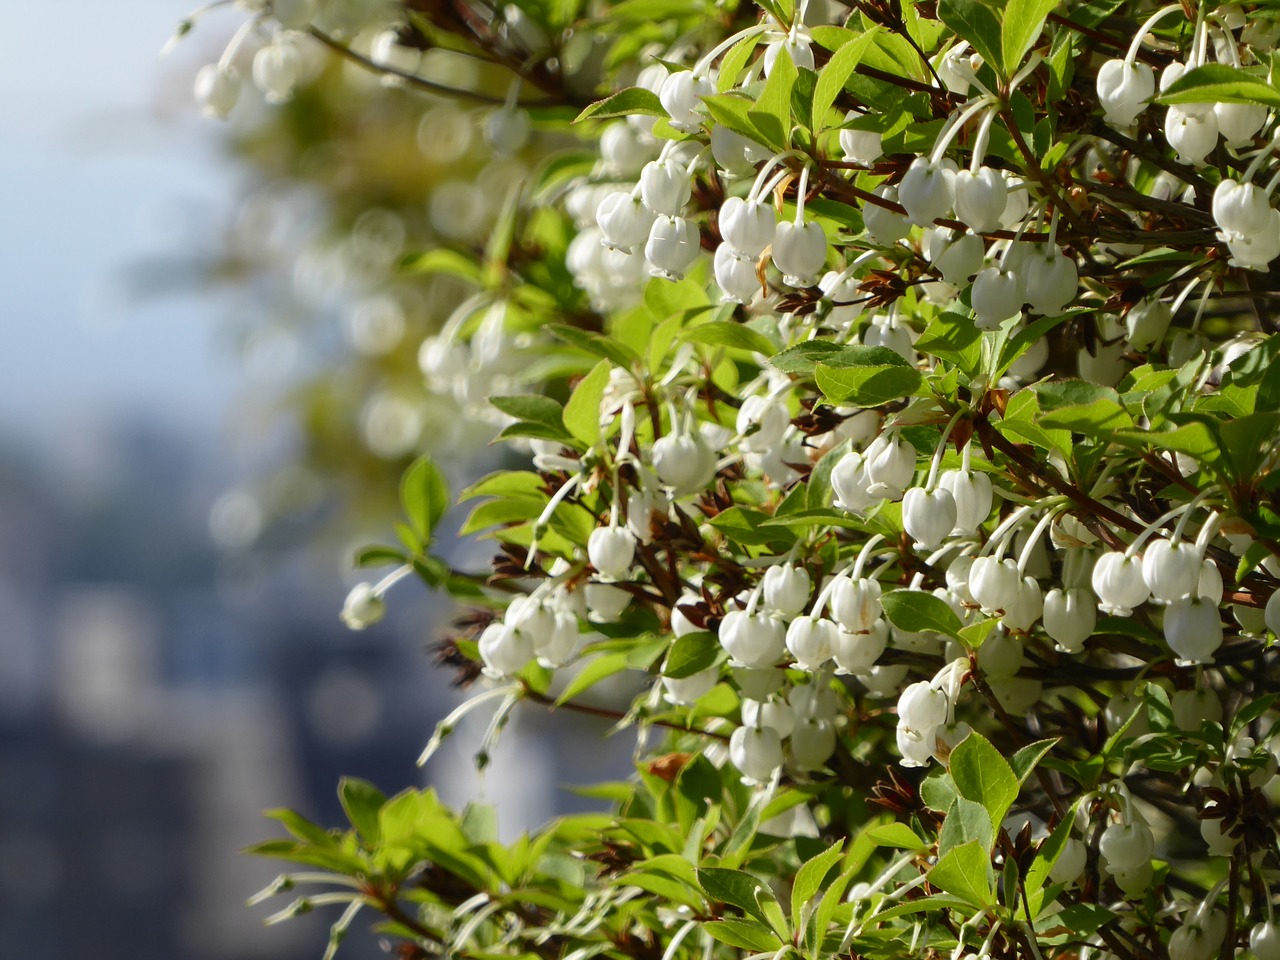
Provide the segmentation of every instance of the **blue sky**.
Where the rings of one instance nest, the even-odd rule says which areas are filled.
[[[47,3],[0,3],[0,291],[0,437],[51,438],[67,423],[142,410],[182,428],[216,429],[236,391],[239,375],[235,362],[216,346],[214,323],[220,306],[195,292],[133,304],[122,294],[131,268],[160,254],[181,259],[191,250],[212,246],[236,196],[235,174],[219,155],[220,127],[189,109],[188,76],[239,15],[225,10],[166,62],[157,57],[174,24],[192,7],[190,0],[132,0],[124,7],[95,0],[72,0],[58,5],[57,23]]]

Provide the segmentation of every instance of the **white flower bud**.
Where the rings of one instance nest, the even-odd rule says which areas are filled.
[[[1260,233],[1236,233],[1228,231],[1219,234],[1219,238],[1227,243],[1231,256],[1230,265],[1256,270],[1268,270],[1270,264],[1280,253],[1280,210],[1271,209],[1267,217],[1267,224]]]
[[[479,640],[479,652],[485,664],[485,672],[490,676],[505,677],[517,674],[534,658],[535,653],[532,638],[501,621],[494,621],[485,628]]]
[[[1254,139],[1266,122],[1267,108],[1257,104],[1233,103],[1220,102],[1212,105],[1218,129],[1228,146],[1237,149],[1251,145]]]
[[[588,540],[588,558],[603,579],[613,581],[627,579],[635,551],[635,539],[628,528],[617,526],[599,527],[592,531]]]
[[[1223,642],[1223,629],[1217,604],[1196,597],[1175,601],[1166,608],[1164,619],[1165,639],[1181,664],[1213,663],[1213,655]]]
[[[385,603],[381,595],[375,593],[372,585],[364,581],[354,586],[347,595],[339,618],[350,630],[362,630],[381,621],[385,615],[386,610]]]
[[[1223,718],[1223,709],[1221,701],[1213,691],[1203,688],[1175,691],[1171,697],[1171,708],[1174,722],[1179,729],[1198,732],[1203,722],[1220,723]]]
[[[702,97],[717,93],[715,87],[707,77],[686,70],[671,73],[665,79],[659,92],[659,99],[670,116],[671,126],[685,133],[693,133],[700,129],[703,118],[701,113]]]
[[[749,614],[742,610],[734,610],[725,614],[719,629],[719,639],[734,664],[750,667],[771,667],[781,658],[785,648],[785,636],[783,624],[762,614]]]
[[[876,498],[869,495],[868,488],[871,482],[867,474],[865,454],[857,451],[851,451],[838,460],[832,471],[831,480],[834,495],[833,505],[848,512],[861,514],[876,502]]]
[[[945,159],[937,163],[928,158],[921,156],[914,159],[898,185],[898,199],[906,210],[908,218],[917,225],[926,226],[943,217],[951,210],[955,199],[955,164]]]
[[[1001,628],[992,632],[977,650],[978,664],[985,676],[996,679],[1006,679],[1015,676],[1025,663],[1024,646],[1021,640]]]
[[[949,701],[944,691],[935,689],[929,681],[918,681],[904,689],[898,701],[898,727],[900,731],[906,731],[909,738],[917,740],[932,739],[933,730],[946,722],[949,712]]]
[[[1103,108],[1105,121],[1116,126],[1125,127],[1132,125],[1145,108],[1155,91],[1155,77],[1150,67],[1138,61],[1128,61],[1113,59],[1103,64],[1097,75],[1097,91],[1099,102]]]
[[[655,215],[678,216],[691,198],[691,185],[688,170],[673,158],[650,161],[642,170],[639,183],[643,202]]]
[[[608,583],[590,583],[585,586],[585,599],[593,620],[600,622],[614,622],[619,618],[631,601],[631,594],[623,589]]]
[[[821,668],[832,656],[838,628],[833,621],[822,619],[816,619],[806,616],[795,617],[787,629],[785,640],[787,648],[796,659],[797,666],[806,670],[815,671]]]
[[[969,232],[960,233],[949,228],[940,227],[926,229],[924,240],[924,252],[931,265],[942,274],[945,281],[961,287],[982,268],[985,252],[982,239]]]
[[[1155,601],[1161,603],[1169,603],[1192,595],[1196,590],[1200,574],[1201,556],[1193,545],[1160,537],[1151,540],[1145,548],[1142,564],[1143,577]]]
[[[737,178],[753,177],[756,173],[753,161],[753,155],[761,149],[758,144],[720,124],[716,124],[711,128],[710,143],[713,158],[726,177]]]
[[[603,244],[610,249],[629,251],[647,242],[656,217],[633,192],[617,191],[605,196],[597,209],[596,222],[603,235]]]
[[[836,737],[834,725],[828,720],[812,717],[803,717],[798,719],[790,735],[790,749],[796,768],[802,771],[809,771],[822,768],[834,753],[836,746]]]
[[[955,536],[972,536],[991,513],[994,500],[994,490],[989,476],[985,472],[960,469],[944,472],[939,478],[939,486],[945,488],[951,493],[956,506],[956,522],[951,534]]]
[[[1123,617],[1130,616],[1134,608],[1147,601],[1151,593],[1143,576],[1141,562],[1136,558],[1126,556],[1123,552],[1113,551],[1104,554],[1095,564],[1091,579],[1093,589],[1098,598],[1099,608],[1105,613]]]
[[[1136,816],[1126,822],[1113,823],[1104,830],[1099,841],[1099,852],[1105,860],[1109,871],[1113,873],[1117,871],[1127,872],[1149,862],[1154,851],[1154,838],[1150,829],[1144,820]]]
[[[241,83],[239,75],[234,67],[214,63],[203,66],[196,76],[194,86],[194,95],[205,116],[217,119],[226,119],[238,101]]]
[[[1008,183],[1000,172],[983,164],[977,171],[963,170],[954,175],[954,202],[956,217],[977,234],[998,229],[1009,199]]]
[[[755,260],[773,243],[777,224],[776,213],[770,204],[757,201],[748,202],[738,197],[730,197],[721,205],[718,216],[719,229],[725,242],[742,257]]]
[[[1005,607],[1005,611],[1001,619],[1003,624],[1008,630],[1027,631],[1040,617],[1043,611],[1043,594],[1036,580],[1030,576],[1025,576],[1020,580],[1011,604]]]
[[[900,500],[914,476],[917,456],[913,446],[902,439],[896,431],[888,431],[880,435],[870,444],[865,452],[867,477],[869,481],[867,492],[870,497],[894,500]]]
[[[933,491],[927,491],[922,487],[914,487],[906,491],[902,500],[902,518],[905,531],[913,538],[915,549],[932,550],[939,546],[950,534],[956,523],[957,511],[956,503],[950,491],[939,485]]]
[[[855,580],[842,576],[837,579],[831,589],[829,600],[833,617],[847,631],[854,632],[867,631],[881,617],[883,610],[881,601],[882,589],[879,581],[871,578],[862,578]]]
[[[1203,166],[1208,154],[1217,144],[1218,132],[1218,119],[1211,103],[1173,105],[1169,108],[1165,118],[1164,129],[1166,141],[1175,152],[1179,161],[1195,166]]]
[[[684,279],[684,272],[695,260],[700,250],[699,232],[697,226],[690,221],[680,217],[660,215],[655,219],[644,249],[645,259],[650,265],[650,274],[675,281]]]
[[[783,564],[767,568],[763,578],[763,596],[765,604],[772,610],[785,616],[793,616],[799,613],[806,605],[809,599],[812,583],[809,573],[801,566]]]
[[[1172,319],[1172,312],[1169,305],[1158,299],[1142,300],[1127,312],[1125,320],[1128,341],[1134,349],[1143,352],[1149,350],[1162,341]]]
[[[688,494],[702,489],[714,478],[716,466],[716,455],[699,436],[684,434],[666,434],[654,442],[651,454],[653,467],[661,482],[672,489],[677,496]]]
[[[763,701],[749,698],[742,700],[741,707],[743,724],[749,727],[766,726],[776,731],[780,738],[785,739],[790,735],[794,727],[795,715],[791,705],[778,697]]]
[[[844,128],[839,131],[839,142],[844,162],[856,163],[870,168],[883,154],[882,136],[879,131]],[[846,117],[847,122],[863,115],[852,110]]]
[[[719,678],[719,668],[708,668],[684,678],[677,679],[664,676],[662,682],[664,689],[663,698],[669,703],[686,706],[692,705],[715,686]]]
[[[1218,911],[1204,911],[1197,909],[1184,918],[1184,923],[1171,935],[1167,948],[1168,960],[1210,960],[1218,954],[1226,930],[1225,915]]]
[[[889,624],[882,618],[877,620],[866,631],[852,632],[842,629],[837,631],[833,644],[833,657],[838,668],[836,673],[860,675],[867,672],[884,651],[887,646],[889,638]]]
[[[815,222],[785,221],[777,225],[773,243],[772,260],[783,275],[784,283],[794,287],[809,287],[815,284],[825,262],[827,250],[827,240],[822,228]]]
[[[1212,213],[1220,229],[1227,233],[1246,235],[1255,234],[1267,228],[1271,223],[1272,208],[1264,190],[1251,183],[1240,183],[1231,179],[1224,179],[1216,186],[1212,200]]]
[[[1092,596],[1082,588],[1059,589],[1054,587],[1045,595],[1043,607],[1043,625],[1046,633],[1054,640],[1059,651],[1070,654],[1083,652],[1085,641],[1092,633],[1096,626],[1097,609]]]
[[[783,755],[781,741],[776,731],[768,727],[743,727],[736,728],[731,736],[729,748],[730,760],[743,775],[744,780],[751,783],[766,783],[771,779],[775,771],[783,765]]]
[[[1070,837],[1064,843],[1057,860],[1049,874],[1050,882],[1055,883],[1070,883],[1079,878],[1084,871],[1087,864],[1087,850],[1084,844],[1074,837]]]

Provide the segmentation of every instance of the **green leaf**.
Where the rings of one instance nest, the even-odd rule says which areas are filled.
[[[844,844],[844,840],[839,840],[824,851],[803,864],[797,871],[791,893],[791,915],[793,923],[798,923],[803,908],[820,890],[827,875],[841,859]]]
[[[758,953],[774,953],[782,946],[781,941],[763,924],[737,919],[726,919],[703,923],[700,927],[716,940],[733,947]]]
[[[838,368],[861,366],[896,366],[913,369],[903,357],[891,349],[881,346],[845,345],[826,340],[810,340],[793,346],[769,358],[769,363],[781,372],[804,375],[813,375],[819,362],[829,367]]]
[[[766,135],[758,129],[749,114],[756,102],[737,93],[726,93],[704,97],[703,102],[712,119],[718,124],[752,141],[763,145]]]
[[[338,792],[341,804],[351,824],[368,843],[375,844],[381,840],[381,831],[378,814],[386,799],[385,795],[375,786],[363,780],[347,777],[340,779]]]
[[[952,752],[949,762],[950,773],[961,796],[981,804],[986,808],[994,825],[999,826],[1019,793],[1019,782],[1007,760],[985,737],[975,731],[969,734]]]
[[[758,901],[757,896],[764,886],[763,882],[754,876],[743,871],[712,867],[698,869],[698,878],[704,893],[712,900],[722,902],[738,908],[748,915],[764,922],[768,921]]]
[[[982,333],[977,330],[972,318],[953,312],[948,312],[930,321],[914,345],[917,351],[940,358],[952,364],[968,376],[976,375],[981,359],[981,349]]]
[[[723,93],[733,88],[760,40],[759,34],[752,34],[737,42],[721,60],[717,73],[717,91]]]
[[[559,403],[549,397],[537,395],[490,396],[489,401],[496,409],[513,417],[520,421],[539,425],[568,437],[562,418],[562,409]]]
[[[1040,843],[1034,858],[1026,876],[1024,885],[1030,900],[1034,901],[1048,880],[1049,875],[1064,849],[1066,842],[1072,836],[1072,828],[1075,818],[1069,814],[1057,825],[1052,833]]]
[[[577,385],[565,406],[563,413],[564,425],[572,436],[589,447],[601,437],[600,404],[609,380],[612,364],[606,359],[600,361]]]
[[[989,813],[981,804],[958,796],[953,801],[948,810],[939,835],[939,854],[944,855],[950,850],[971,841],[976,841],[986,850],[991,850],[995,836],[995,830]]]
[[[429,457],[423,456],[411,465],[402,478],[400,490],[401,505],[414,533],[425,543],[429,542],[436,525],[450,505],[450,495],[447,482],[443,474]]]
[[[1280,109],[1280,89],[1268,82],[1262,74],[1224,64],[1212,63],[1191,69],[1182,75],[1163,93],[1154,99],[1159,103],[1170,104],[1227,102],[1233,103],[1256,104]]]
[[[640,356],[624,344],[612,338],[582,330],[576,327],[560,324],[547,324],[543,328],[561,340],[594,355],[611,360],[615,365],[628,369],[634,368],[640,361]]]
[[[765,145],[779,150],[789,148],[792,123],[791,91],[799,73],[784,46],[775,61],[769,77],[754,106],[747,111],[747,117],[753,125],[765,138]]]
[[[1001,23],[994,10],[978,0],[941,0],[937,5],[938,18],[975,49],[993,69],[999,69],[1003,64],[1002,52],[1003,42]]]
[[[669,116],[657,95],[651,91],[640,87],[629,87],[584,108],[572,122],[576,124],[589,119],[597,120],[635,115],[645,115],[659,117]]]
[[[868,47],[875,39],[877,32],[882,29],[878,26],[872,26],[868,30],[840,46],[820,72],[813,96],[812,117],[815,133],[822,129],[826,116]]]
[[[727,658],[727,653],[713,633],[702,631],[678,636],[669,649],[663,669],[663,676],[675,679],[683,679],[715,666]]]
[[[915,393],[923,383],[923,376],[913,368],[895,365],[835,367],[820,363],[815,366],[815,378],[818,386],[826,398],[834,404],[873,407],[902,399]]]
[[[987,849],[976,841],[970,841],[948,851],[928,872],[929,882],[940,889],[964,900],[973,907],[987,907],[994,904],[993,884],[990,857]]]
[[[1109,399],[1098,399],[1087,404],[1060,407],[1044,415],[1037,425],[1047,430],[1059,429],[1097,438],[1109,438],[1115,431],[1132,428],[1135,423],[1127,411],[1116,401]]]
[[[953,801],[958,795],[954,782],[948,773],[938,771],[926,777],[920,785],[920,798],[928,808],[940,812],[944,812],[949,809]]]
[[[762,334],[747,326],[730,321],[713,321],[686,328],[682,334],[682,338],[688,341],[709,345],[730,347],[768,356],[776,352],[776,345]]]
[[[867,837],[879,846],[912,850],[920,850],[930,847],[929,843],[920,838],[908,825],[898,822],[893,822],[869,828],[866,833]]]
[[[885,617],[896,626],[911,633],[936,632],[958,639],[962,623],[959,618],[946,602],[930,593],[921,590],[899,589],[885,594],[881,599]]]
[[[375,545],[359,549],[353,562],[356,568],[364,568],[395,565],[402,565],[407,562],[407,556],[403,551],[389,546]]]
[[[1039,37],[1048,14],[1058,5],[1059,0],[1009,0],[1002,12],[1002,57],[1005,76],[1011,76],[1016,73],[1027,52]]]
[[[599,682],[622,671],[628,667],[628,655],[624,651],[602,655],[591,660],[568,684],[555,702],[558,706],[570,701]]]
[[[1024,784],[1035,768],[1054,746],[1062,739],[1056,737],[1037,741],[1021,748],[1010,759],[1010,765],[1019,785]]]
[[[409,276],[437,273],[447,274],[477,285],[481,284],[483,277],[480,267],[473,259],[459,252],[442,247],[438,247],[421,253],[407,254],[401,261],[399,267],[401,273]]]

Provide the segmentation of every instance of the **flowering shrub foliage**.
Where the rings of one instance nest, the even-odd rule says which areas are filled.
[[[475,290],[417,356],[429,387],[457,398],[524,463],[469,485],[463,533],[498,545],[492,571],[459,571],[439,555],[433,535],[453,501],[444,472],[424,457],[403,477],[400,545],[366,549],[360,563],[397,570],[352,592],[341,615],[356,630],[382,617],[389,586],[412,573],[467,605],[439,657],[479,691],[436,730],[423,761],[469,710],[496,706],[492,735],[520,704],[609,714],[588,691],[622,670],[642,673],[647,689],[616,716],[647,731],[635,781],[597,787],[614,812],[564,818],[504,847],[483,807],[452,813],[428,789],[386,798],[368,783],[343,783],[350,830],[329,832],[287,811],[274,814],[292,836],[255,849],[306,867],[265,893],[318,883],[278,916],[344,903],[333,946],[362,907],[382,914],[404,957],[856,957],[947,956],[1280,957],[1270,882],[1275,879],[1280,615],[1280,347],[1272,305],[1280,295],[1275,56],[1275,9],[1069,0],[700,3],[696,0],[526,1],[495,9],[470,0],[416,0],[401,6],[262,2],[224,60],[201,71],[196,92],[211,113],[227,114],[240,94],[237,47],[258,33],[252,79],[269,100],[287,100],[318,44],[400,86],[483,100],[429,70],[423,51],[449,50],[497,66],[514,84],[486,122],[493,149],[543,153],[532,182],[491,184],[510,198],[484,249],[430,249],[405,260],[406,273],[452,273]]]

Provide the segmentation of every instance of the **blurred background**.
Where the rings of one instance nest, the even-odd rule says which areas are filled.
[[[303,81],[292,104],[268,109],[247,89],[229,125],[200,117],[191,93],[195,71],[218,56],[245,16],[231,6],[208,16],[167,58],[158,57],[188,0],[132,0],[128,7],[74,0],[53,11],[41,3],[0,4],[0,192],[4,195],[0,407],[0,957],[188,958],[319,957],[328,934],[321,917],[269,927],[243,901],[280,871],[236,851],[276,832],[260,811],[288,805],[329,826],[343,822],[334,792],[340,775],[366,777],[389,794],[429,778],[455,804],[478,794],[499,804],[506,836],[576,803],[559,786],[626,771],[627,745],[606,754],[597,730],[522,711],[482,780],[475,778],[464,737],[422,773],[413,764],[433,725],[461,696],[431,664],[429,648],[452,611],[409,580],[392,594],[388,621],[359,634],[338,623],[355,547],[388,538],[398,474],[422,450],[446,451],[456,485],[497,466],[462,404],[426,405],[416,346],[450,314],[465,292],[447,277],[405,278],[395,267],[407,251],[483,237],[504,194],[475,184],[517,181],[527,161],[486,150],[482,112],[392,89],[307,49]],[[352,933],[342,956],[382,956],[377,936]]]

